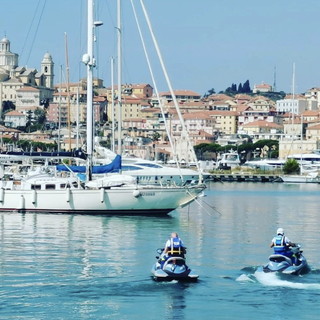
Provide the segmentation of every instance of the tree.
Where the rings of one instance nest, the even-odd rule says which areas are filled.
[[[155,131],[152,136],[152,141],[158,141],[160,137],[160,136],[159,132]]]
[[[30,127],[32,124],[32,119],[33,117],[32,112],[33,111],[29,110],[25,113],[27,114],[27,118],[26,127]]]
[[[298,161],[294,159],[288,159],[285,163],[283,169],[284,173],[286,174],[299,173],[300,171],[300,167]]]
[[[235,94],[237,93],[237,85],[233,83],[232,83],[231,87],[228,87],[225,91],[226,93]]]
[[[210,88],[212,89],[208,90],[208,95],[216,94],[215,93],[215,89],[214,88]]]
[[[251,93],[251,89],[250,87],[249,80],[248,80],[245,82],[244,83],[242,87],[242,92],[245,93]]]
[[[4,119],[5,113],[6,113],[10,111],[15,110],[15,106],[12,101],[8,101],[10,100],[6,101],[3,101],[2,104],[2,119]]]
[[[34,112],[34,120],[37,124],[41,124],[41,125],[45,122],[46,118],[46,114],[44,110],[40,108],[37,108]]]

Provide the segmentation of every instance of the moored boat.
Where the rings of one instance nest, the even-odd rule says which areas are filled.
[[[204,190],[205,185],[201,184],[186,186],[168,186],[140,185],[133,181],[124,181],[123,176],[119,174],[108,181],[106,176],[103,180],[94,179],[95,169],[99,171],[100,167],[93,167],[93,70],[95,63],[93,52],[93,32],[94,28],[93,13],[93,0],[88,0],[88,52],[84,55],[83,60],[87,67],[87,135],[86,165],[80,172],[85,178],[74,174],[72,169],[58,176],[54,173],[29,175],[23,176],[18,180],[1,180],[0,191],[0,211],[42,212],[55,213],[113,214],[134,214],[163,215],[181,206],[189,204]],[[42,157],[38,154],[32,154],[33,157]],[[51,157],[53,154],[45,154],[44,157]]]
[[[177,208],[186,205],[191,202],[204,190],[205,186],[201,185],[186,187],[141,186],[136,184],[124,184],[122,180],[118,182],[113,180],[111,184],[106,183],[102,186],[94,181],[90,182],[97,184],[79,182],[78,179],[54,177],[46,175],[36,175],[25,180],[17,181],[1,181],[0,196],[0,211],[42,212],[53,213],[73,213],[96,214],[129,214],[164,215]]]
[[[320,183],[320,177],[319,177],[317,172],[309,172],[311,173],[296,175],[282,175],[280,176],[281,180],[285,183]]]

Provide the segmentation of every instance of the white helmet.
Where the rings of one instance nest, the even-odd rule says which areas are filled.
[[[284,235],[284,232],[283,228],[278,228],[277,231],[277,235]]]

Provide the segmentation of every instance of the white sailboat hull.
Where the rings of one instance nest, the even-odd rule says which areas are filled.
[[[201,186],[186,188],[163,188],[151,187],[138,189],[132,186],[107,189],[72,189],[68,188],[64,190],[10,190],[0,189],[0,211],[38,212],[55,213],[72,213],[95,214],[130,214],[163,215],[194,200],[202,191],[205,187]]]
[[[285,175],[280,177],[284,183],[320,183],[320,180],[318,176],[299,175]]]

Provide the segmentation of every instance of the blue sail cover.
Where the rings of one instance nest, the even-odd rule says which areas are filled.
[[[95,174],[110,173],[119,172],[121,169],[121,157],[120,155],[116,155],[114,159],[110,164],[98,166],[93,166],[92,169],[92,173]],[[57,165],[56,168],[59,171],[70,171],[78,173],[86,173],[86,166],[75,166]]]

